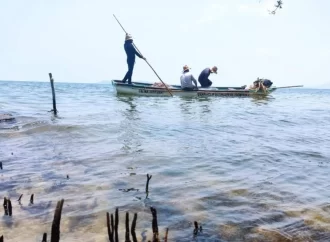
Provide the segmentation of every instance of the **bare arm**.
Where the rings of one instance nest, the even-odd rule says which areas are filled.
[[[197,89],[197,82],[193,75],[191,75],[191,78],[194,83]]]

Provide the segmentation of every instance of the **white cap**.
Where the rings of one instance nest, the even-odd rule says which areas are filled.
[[[133,39],[131,35],[127,33],[126,32],[125,41],[128,40],[129,40]]]

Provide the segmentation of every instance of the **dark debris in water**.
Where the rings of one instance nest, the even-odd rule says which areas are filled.
[[[127,188],[129,189],[117,189],[120,191],[126,192],[135,191],[139,191],[139,189],[131,188]]]

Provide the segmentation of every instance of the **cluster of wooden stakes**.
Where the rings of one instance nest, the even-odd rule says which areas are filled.
[[[56,207],[52,224],[51,232],[51,236],[50,240],[47,240],[47,233],[44,233],[41,242],[48,242],[46,241],[55,242],[60,242],[60,225],[63,205],[65,200],[63,199],[58,201]],[[114,215],[107,212],[106,215],[106,222],[107,226],[108,238],[109,242],[119,242],[118,226],[119,222],[119,211],[117,207]],[[138,242],[135,231],[137,220],[137,213],[135,213],[130,228],[129,223],[129,214],[130,213],[126,212],[126,216],[125,225],[126,228],[125,233],[125,242]],[[152,240],[148,240],[148,242],[159,242],[161,241],[158,228],[157,210],[153,207],[149,207],[152,215],[152,226],[153,236]],[[5,197],[3,202],[4,214],[6,216],[12,216],[12,204],[10,199]],[[197,222],[195,220],[193,234],[196,235],[200,232],[202,232],[202,226],[199,227]],[[149,190],[149,182],[152,177],[152,175],[147,174],[146,193],[148,198]],[[164,240],[166,242],[168,241],[168,235],[169,229],[167,228],[165,233]],[[32,194],[30,198],[30,204],[34,204],[34,194]],[[0,238],[0,242],[4,242],[4,238],[2,235]],[[22,195],[21,194],[17,202],[21,202]]]
[[[51,235],[50,240],[47,240],[47,233],[43,234],[42,242],[60,242],[60,225],[62,210],[64,202],[64,198],[58,202],[56,207],[52,224]],[[108,236],[109,242],[119,242],[118,228],[119,218],[119,212],[117,207],[115,212],[115,216],[111,215],[107,212],[106,216]],[[136,234],[135,230],[137,219],[137,213],[134,214],[133,220],[131,226],[131,230],[129,224],[129,214],[130,213],[126,212],[126,218],[125,225],[126,229],[125,236],[125,242],[137,242]],[[150,208],[152,216],[152,223],[153,239],[148,241],[156,242],[160,242],[160,238],[159,234],[157,218],[157,210],[151,206]],[[51,111],[56,116],[58,112],[56,105],[56,98],[54,84],[54,80],[51,73],[49,73],[50,81],[52,90],[53,108]],[[4,204],[3,202],[4,212],[5,216],[12,216],[12,204],[10,198],[4,198]],[[195,220],[194,225],[195,227],[193,233],[195,235],[202,231],[202,226],[198,227],[198,224]],[[149,192],[149,182],[152,176],[147,173],[146,194],[147,199]],[[166,242],[168,241],[168,233],[169,229],[167,228],[165,233],[164,240]],[[30,204],[33,204],[34,194],[32,194],[30,200]],[[0,242],[4,242],[4,238],[2,235],[0,238]],[[0,161],[0,169],[3,169],[3,165]],[[22,196],[22,194],[17,201],[20,203]],[[132,237],[132,241],[130,237],[130,233]]]

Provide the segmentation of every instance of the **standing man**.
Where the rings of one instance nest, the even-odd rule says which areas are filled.
[[[197,82],[193,75],[190,72],[189,74],[189,69],[190,69],[186,64],[183,68],[183,73],[181,77],[180,78],[181,85],[181,89],[187,91],[198,90],[197,86]],[[193,84],[194,82],[194,86]]]
[[[207,68],[203,70],[199,76],[198,80],[201,85],[201,87],[206,88],[210,87],[212,84],[212,82],[208,79],[210,74],[212,73],[216,73],[217,75],[217,69],[219,69],[215,66],[211,68]]]
[[[122,81],[125,84],[128,79],[128,84],[131,84],[131,81],[134,67],[135,61],[135,55],[139,56],[138,57],[143,59],[146,60],[146,58],[141,55],[135,48],[133,44],[133,40],[131,35],[127,34],[126,34],[124,47],[127,57],[128,70],[125,76]]]

